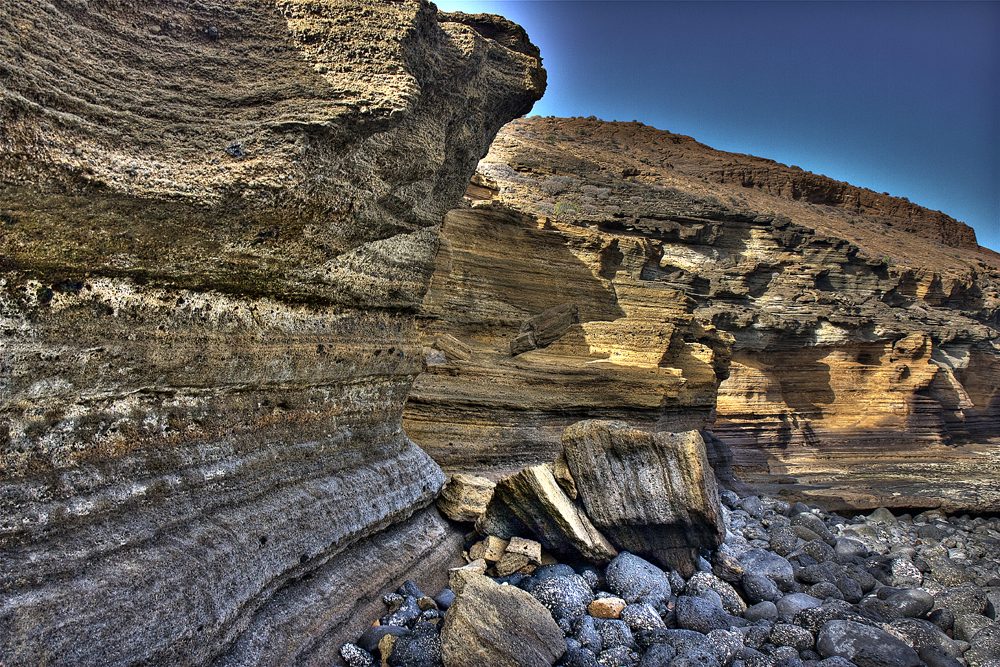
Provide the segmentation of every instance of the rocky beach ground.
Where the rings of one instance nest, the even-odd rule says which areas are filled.
[[[702,550],[696,572],[687,578],[623,551],[605,567],[556,561],[534,541],[517,537],[507,540],[472,532],[467,539],[467,565],[450,571],[450,588],[427,598],[411,580],[385,599],[387,613],[341,654],[349,667],[454,667],[470,665],[561,665],[567,667],[771,667],[960,667],[997,667],[1000,663],[1000,517],[948,516],[939,510],[896,515],[883,508],[866,515],[847,518],[796,502],[721,492],[726,537],[716,550]]]

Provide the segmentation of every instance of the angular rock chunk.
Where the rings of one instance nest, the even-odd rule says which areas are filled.
[[[541,544],[535,541],[515,536],[511,538],[506,550],[507,552],[524,556],[531,562],[540,566],[542,557],[541,550]]]
[[[483,575],[465,574],[461,592],[446,612],[441,632],[441,653],[445,667],[463,667],[469,665],[487,665],[502,667],[551,666],[567,649],[561,631],[546,608],[529,594],[513,586],[500,586]]]
[[[484,539],[472,546],[469,551],[469,556],[473,561],[481,559],[491,563],[496,563],[502,558],[510,541],[490,535],[487,535]]]
[[[510,342],[510,349],[513,356],[538,348],[547,346],[562,336],[571,325],[579,322],[578,309],[577,304],[565,303],[548,309],[529,319],[523,324],[518,335]]]
[[[835,656],[846,658],[859,667],[919,667],[922,663],[917,653],[902,641],[880,629],[845,620],[833,620],[823,625],[819,632],[816,649],[825,658]]]
[[[583,511],[569,499],[559,486],[547,465],[526,468],[498,483],[483,518],[483,523],[488,525],[494,522],[494,518],[510,513],[530,530],[547,550],[573,556],[579,556],[592,562],[606,563],[618,553],[611,544],[591,522]]]
[[[567,427],[563,434],[563,451],[587,514],[594,523],[618,548],[640,555],[689,577],[696,569],[699,547],[714,548],[721,543],[725,530],[714,473],[708,463],[700,432],[650,434],[619,421],[586,420]]]
[[[438,509],[451,520],[461,522],[474,522],[484,513],[495,488],[495,483],[484,477],[458,473],[451,477],[437,500]]]
[[[502,557],[497,563],[495,567],[497,575],[501,577],[510,575],[516,572],[526,573],[532,571],[535,566],[530,564],[528,557],[517,553],[508,552],[504,553]]]

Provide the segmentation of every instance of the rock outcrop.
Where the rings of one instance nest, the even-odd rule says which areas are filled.
[[[975,245],[973,230],[943,214],[759,158],[715,151],[691,139],[633,123],[608,123],[592,119],[530,118],[505,126],[482,163],[465,205],[446,214],[430,289],[422,304],[419,321],[429,368],[416,381],[403,417],[408,433],[447,470],[509,470],[554,459],[562,427],[583,418],[620,419],[649,431],[705,429],[714,461],[793,500],[807,496],[832,508],[931,507],[997,512],[1000,497],[993,481],[1000,466],[1000,255]],[[511,358],[508,347],[529,319],[566,302],[577,306],[578,319],[550,344]],[[434,341],[447,333],[469,346],[469,359],[444,358]]]
[[[435,576],[460,549],[461,538],[429,506],[445,481],[440,469],[399,427],[403,403],[424,361],[412,321],[431,276],[440,218],[456,204],[499,127],[527,111],[545,88],[538,52],[520,28],[498,17],[438,14],[429,2],[325,2],[8,3],[2,13],[2,389],[0,420],[2,523],[2,650],[5,664],[296,664],[329,662],[399,580]]]

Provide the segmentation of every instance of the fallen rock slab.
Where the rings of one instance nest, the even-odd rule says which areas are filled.
[[[511,514],[536,536],[539,542],[549,551],[580,557],[596,563],[607,563],[618,553],[608,540],[593,524],[584,512],[563,492],[547,465],[529,467],[499,482],[483,518],[483,525],[491,525],[495,519]]]
[[[496,484],[487,478],[461,473],[453,474],[437,500],[437,508],[450,519],[459,522],[474,522],[483,514],[491,498]]]
[[[578,308],[576,304],[565,303],[546,310],[525,321],[518,334],[510,343],[511,356],[515,356],[524,352],[547,346],[559,338],[574,324],[579,322]]]

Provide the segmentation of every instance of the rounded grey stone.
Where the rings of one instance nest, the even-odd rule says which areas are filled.
[[[855,579],[849,576],[844,576],[839,578],[835,582],[842,595],[844,600],[850,603],[855,604],[861,600],[864,594],[862,588]]]
[[[860,541],[849,538],[837,538],[835,548],[835,553],[842,555],[853,556],[864,558],[869,555],[868,548]]]
[[[619,647],[624,647],[629,651],[637,650],[638,646],[635,642],[632,632],[627,623],[619,619],[600,619],[597,624],[598,633],[600,634],[603,648],[602,654],[612,648]]]
[[[822,600],[828,598],[843,599],[843,595],[838,587],[833,583],[824,581],[813,585],[806,589],[805,593]]]
[[[644,630],[661,629],[666,627],[656,610],[647,602],[628,604],[620,613],[619,618],[627,624],[632,631]]]
[[[903,617],[913,618],[920,617],[924,615],[931,610],[934,604],[934,597],[925,591],[920,589],[908,589],[899,592],[889,597],[886,601],[889,605],[897,609]]]
[[[778,618],[778,614],[776,606],[772,601],[762,601],[750,607],[744,612],[743,617],[748,621],[752,623],[762,620],[767,620],[772,621]]]
[[[881,629],[846,620],[833,620],[823,625],[819,632],[817,642],[817,652],[824,657],[839,656],[849,660],[859,667],[920,667],[922,662],[916,652],[900,640]]]
[[[769,578],[782,590],[789,588],[794,584],[794,572],[790,563],[784,558],[776,554],[757,548],[746,551],[739,559],[745,573],[753,573],[762,575]]]
[[[702,598],[682,596],[677,599],[676,607],[677,621],[682,628],[706,634],[715,629],[727,629],[736,623],[736,618],[728,614],[720,607],[713,605]]]
[[[639,557],[627,552],[622,552],[606,567],[605,576],[610,591],[618,595],[628,603],[632,603],[642,599],[656,605],[666,601],[671,595],[671,586],[667,575],[658,567]]]
[[[594,599],[593,593],[582,578],[575,574],[571,576],[552,576],[537,583],[531,590],[531,594],[543,604],[556,619],[565,618],[572,619],[585,615],[589,605]]]
[[[807,630],[803,628],[792,624],[778,623],[772,627],[770,637],[770,642],[778,647],[785,646],[794,648],[797,652],[812,649],[815,644],[815,640],[812,634]]]
[[[803,593],[795,593],[784,596],[776,602],[776,607],[780,616],[792,616],[805,609],[820,606],[823,601],[810,595]]]
[[[774,582],[769,578],[758,572],[746,572],[743,577],[742,586],[750,602],[755,603],[765,601],[775,602],[782,598],[782,593]]]
[[[963,585],[944,589],[935,596],[934,608],[949,608],[957,617],[966,614],[982,614],[985,610],[988,602],[985,592],[980,588],[972,584],[961,584]]]

